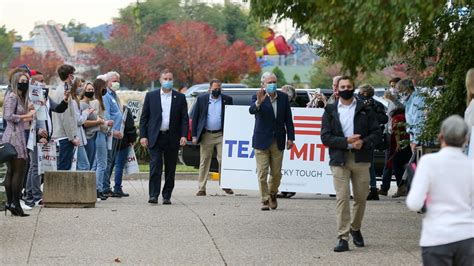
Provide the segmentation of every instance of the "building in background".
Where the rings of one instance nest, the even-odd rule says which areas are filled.
[[[66,61],[68,61],[77,54],[74,48],[74,41],[73,37],[69,37],[66,33],[61,30],[60,26],[53,21],[48,21],[46,24],[41,22],[37,22],[33,31],[32,42],[33,40],[33,48],[36,52],[45,53],[48,51],[54,51]]]

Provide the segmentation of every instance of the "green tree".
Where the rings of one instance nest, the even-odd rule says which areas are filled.
[[[297,74],[296,73],[293,77],[293,84],[299,84],[301,83],[301,79],[299,75]]]
[[[73,37],[75,42],[86,43],[95,43],[102,42],[104,39],[102,33],[89,33],[83,32],[89,28],[84,23],[76,22],[75,20],[71,20],[68,24],[62,27],[62,31],[67,32],[68,36]]]
[[[281,87],[287,84],[287,82],[285,78],[285,76],[282,70],[277,66],[278,67],[273,68],[272,72],[276,75],[277,79],[277,86],[280,87]]]
[[[6,73],[7,68],[10,61],[13,57],[14,56],[14,52],[12,47],[16,37],[15,36],[15,31],[11,30],[12,31],[7,31],[6,27],[4,25],[0,27],[0,73]],[[0,75],[0,79],[2,78]]]

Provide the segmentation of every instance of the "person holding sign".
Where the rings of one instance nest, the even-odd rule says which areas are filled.
[[[206,185],[214,149],[217,148],[217,159],[220,167],[221,167],[224,120],[224,118],[226,105],[232,105],[233,103],[232,97],[225,95],[221,93],[221,82],[214,78],[210,83],[209,93],[207,93],[198,97],[193,111],[192,124],[192,142],[196,145],[199,141],[200,145],[200,162],[198,184],[199,190],[195,196],[206,196]],[[234,194],[231,188],[222,188],[228,194]]]
[[[188,122],[187,103],[184,95],[174,90],[173,89],[173,75],[167,68],[161,72],[160,80],[161,89],[146,93],[140,123],[140,142],[143,147],[148,148],[151,157],[150,166],[149,193],[149,198],[148,203],[157,204],[161,188],[161,181],[163,162],[165,167],[165,182],[162,193],[163,200],[163,204],[169,205],[175,181],[175,173],[178,156],[179,146],[186,146],[188,130]]]
[[[337,200],[337,229],[339,242],[333,251],[338,252],[348,251],[349,231],[352,235],[354,244],[359,247],[364,247],[364,241],[360,230],[365,209],[370,176],[369,170],[375,145],[380,141],[381,131],[374,113],[368,106],[354,97],[355,86],[353,80],[347,76],[339,78],[337,83],[339,99],[332,104],[327,104],[322,120],[321,137],[323,144],[329,148],[330,163]],[[352,221],[349,203],[350,199],[349,182],[352,184],[354,203]]]
[[[249,109],[250,114],[255,115],[255,123],[252,141],[252,146],[255,150],[255,154],[257,167],[257,172],[262,205],[261,210],[266,211],[277,208],[277,196],[278,190],[282,176],[281,172],[283,157],[283,152],[285,148],[290,149],[292,148],[295,136],[292,114],[288,97],[284,92],[277,91],[277,78],[275,74],[266,71],[261,78],[262,88],[252,98],[252,103]],[[271,177],[268,181],[269,168]]]

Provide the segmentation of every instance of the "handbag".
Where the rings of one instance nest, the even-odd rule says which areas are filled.
[[[2,143],[4,144],[0,144],[0,163],[4,163],[9,161],[14,158],[18,155],[16,150],[14,146],[12,144],[8,143]]]

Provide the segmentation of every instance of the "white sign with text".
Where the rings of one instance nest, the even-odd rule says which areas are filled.
[[[292,108],[293,120],[295,128],[295,142],[292,150],[285,150],[282,166],[282,179],[279,191],[312,193],[335,194],[329,162],[328,149],[322,144],[320,136],[322,117],[324,109],[302,108]],[[255,118],[249,112],[249,106],[226,106],[223,142],[221,187],[239,189],[258,190],[255,153],[252,147],[252,140]]]

